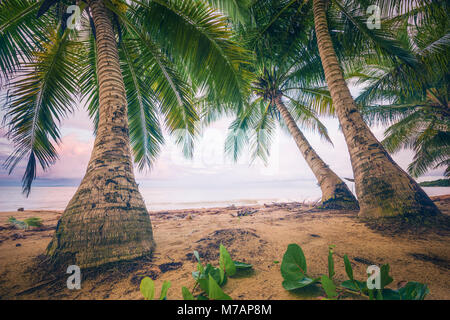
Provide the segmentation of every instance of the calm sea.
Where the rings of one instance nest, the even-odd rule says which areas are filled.
[[[273,182],[259,182],[217,187],[205,186],[140,186],[139,188],[145,200],[148,210],[163,210],[193,208],[220,207],[233,204],[238,205],[251,205],[275,202],[312,201],[320,199],[321,195],[320,188],[311,181],[277,181]],[[78,187],[34,187],[28,199],[22,195],[20,187],[11,187],[1,186],[0,191],[0,211],[14,211],[21,207],[27,210],[63,210]],[[450,194],[450,187],[430,187],[424,189],[429,196]]]

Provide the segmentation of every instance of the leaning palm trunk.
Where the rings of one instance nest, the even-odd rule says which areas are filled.
[[[425,193],[413,179],[395,163],[364,122],[351,95],[343,76],[332,42],[328,29],[326,17],[325,0],[313,0],[313,4],[316,33],[320,55],[329,89],[346,141],[349,151],[355,179],[356,192],[360,207],[360,215],[374,218],[404,215],[413,216],[438,214],[439,210]]]
[[[281,97],[277,97],[275,101],[276,106],[283,118],[289,130],[304,158],[316,177],[322,190],[322,208],[339,209],[357,209],[359,208],[357,200],[347,186],[328,166],[319,156],[311,146],[303,134],[298,127],[289,111],[281,100]]]
[[[98,50],[99,120],[96,139],[86,173],[78,189],[68,205],[58,223],[55,234],[47,249],[47,254],[55,263],[66,264],[74,264],[86,268],[121,260],[127,260],[150,254],[154,247],[151,222],[142,197],[135,181],[129,143],[126,93],[119,64],[117,44],[109,13],[101,0],[92,0],[90,5],[96,30],[96,42]]]

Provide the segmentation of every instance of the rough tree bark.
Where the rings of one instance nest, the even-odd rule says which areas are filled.
[[[289,130],[304,158],[319,182],[322,192],[322,207],[332,209],[359,209],[358,202],[355,197],[344,182],[339,178],[319,156],[311,146],[303,134],[298,127],[295,121],[282,101],[280,96],[274,100],[276,106],[283,118]]]
[[[89,3],[96,29],[97,67],[99,86],[99,122],[94,146],[86,173],[78,189],[58,222],[55,234],[47,249],[47,254],[55,264],[75,264],[83,268],[98,266],[106,263],[135,258],[150,254],[154,248],[154,243],[151,223],[146,207],[135,180],[129,142],[126,93],[120,68],[117,45],[110,14],[101,0],[93,0]]]
[[[415,181],[403,170],[397,165],[372,133],[362,118],[352,97],[343,76],[332,42],[328,28],[326,14],[326,0],[313,0],[313,5],[316,33],[320,55],[330,93],[343,131],[348,148],[354,173],[356,192],[360,207],[360,216],[375,218],[397,216],[407,216],[414,217],[426,215],[435,215],[440,213],[435,205]]]

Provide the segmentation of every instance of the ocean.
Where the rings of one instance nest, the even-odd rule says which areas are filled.
[[[260,182],[220,186],[209,186],[205,185],[195,186],[183,185],[183,187],[174,185],[147,185],[138,187],[145,200],[148,210],[163,210],[216,207],[232,205],[252,205],[275,202],[312,201],[320,199],[321,195],[320,188],[312,181],[294,181],[286,181]],[[21,187],[0,186],[0,211],[15,211],[22,207],[26,210],[63,210],[75,192],[78,187],[70,186],[46,187],[39,186],[33,187],[30,195],[27,199],[21,192]],[[450,187],[426,187],[424,189],[428,195],[432,196],[450,194]]]

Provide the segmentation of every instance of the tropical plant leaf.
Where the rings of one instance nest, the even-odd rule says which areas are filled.
[[[15,148],[13,152],[5,161],[5,165],[11,173],[21,160],[27,156],[28,161],[22,181],[24,194],[29,195],[31,189],[31,185],[37,174],[37,160],[44,171],[58,159],[54,144],[60,141],[59,125],[62,119],[72,112],[74,104],[73,93],[77,91],[78,60],[79,60],[77,43],[72,41],[68,31],[61,37],[55,30],[51,42],[47,43],[43,51],[36,52],[32,62],[24,64],[20,73],[10,84],[11,88],[7,94],[6,103],[6,112],[4,120],[8,125],[7,137],[12,140]]]
[[[219,249],[220,253],[219,261],[220,267],[228,276],[233,276],[236,272],[236,268],[235,264],[231,258],[230,254],[228,252],[225,247],[221,244]]]
[[[301,248],[301,247],[296,244],[289,244],[287,249],[283,257],[281,268],[281,273],[283,277],[286,281],[299,281],[306,277],[307,268],[306,261],[305,257]]]
[[[144,277],[141,281],[140,286],[140,290],[142,294],[146,300],[153,300],[154,294],[155,294],[155,290],[154,283],[152,279],[148,277]]]

